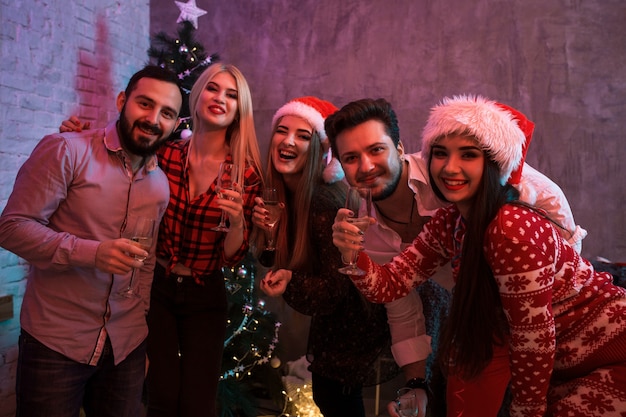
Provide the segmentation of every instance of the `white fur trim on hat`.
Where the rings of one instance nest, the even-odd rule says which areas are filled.
[[[324,126],[325,119],[329,114],[321,114],[323,113],[327,113],[325,107],[332,104],[309,96],[295,99],[290,101],[277,110],[272,120],[272,128],[274,129],[279,119],[286,115],[294,115],[302,118],[308,122],[318,133],[323,142],[327,139],[327,137]],[[321,104],[327,106],[323,107],[320,107]]]
[[[422,144],[421,149],[424,157],[430,160],[432,146],[444,135],[466,133],[476,137],[481,148],[487,151],[500,168],[500,176],[501,184],[505,184],[510,175],[521,163],[523,156],[523,148],[526,138],[512,114],[504,109],[495,102],[480,96],[463,95],[444,98],[440,104],[432,108],[422,135]]]

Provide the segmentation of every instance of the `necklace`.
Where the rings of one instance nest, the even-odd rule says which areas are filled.
[[[378,213],[386,220],[399,225],[409,225],[411,222],[413,218],[413,214],[415,210],[415,199],[412,195],[412,202],[411,209],[409,215],[409,217],[407,221],[399,221],[391,218],[384,214],[380,208],[378,208]]]

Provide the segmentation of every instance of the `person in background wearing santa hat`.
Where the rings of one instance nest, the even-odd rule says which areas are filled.
[[[216,402],[227,316],[227,297],[221,270],[224,265],[233,266],[240,262],[248,251],[254,198],[260,195],[262,180],[261,161],[254,125],[251,95],[246,79],[235,66],[215,62],[199,76],[191,90],[189,101],[193,132],[188,139],[167,142],[158,152],[159,165],[169,178],[170,201],[160,226],[156,251],[157,261],[152,289],[148,323],[148,417],[212,417],[217,415]],[[234,190],[221,190],[222,198],[217,192],[215,182],[221,162],[231,162],[238,166],[239,181]],[[227,214],[230,230],[226,232],[211,230],[220,220],[223,211]],[[76,117],[62,123],[61,131],[74,130],[81,126]]]
[[[438,355],[447,375],[447,416],[484,417],[496,416],[508,385],[512,395],[510,416],[621,416],[626,406],[626,290],[614,285],[610,274],[595,271],[562,236],[554,222],[544,212],[519,200],[520,193],[510,182],[513,173],[522,166],[528,142],[514,110],[480,96],[458,96],[446,99],[432,109],[422,137],[422,153],[428,165],[430,183],[436,195],[452,204],[438,210],[411,245],[385,265],[375,264],[365,252],[360,254],[357,265],[367,273],[363,276],[351,276],[355,284],[371,302],[389,302],[422,284],[442,265],[451,262],[456,286],[449,317],[445,325]],[[340,209],[333,227],[333,242],[344,255],[363,248],[357,228],[346,221],[347,212]]]
[[[347,276],[337,271],[343,264],[339,251],[332,245],[331,227],[337,210],[345,204],[346,184],[341,181],[343,173],[337,160],[326,155],[328,144],[324,128],[324,119],[338,109],[333,104],[315,97],[307,96],[291,100],[277,111],[272,120],[272,134],[266,170],[266,184],[278,190],[279,198],[285,205],[276,236],[276,248],[273,269],[268,272],[259,286],[269,296],[281,296],[294,309],[303,314],[311,316],[307,356],[312,374],[313,399],[324,417],[365,417],[362,386],[377,384],[375,361],[385,352],[389,353],[390,335],[384,306],[367,302]],[[267,212],[261,199],[257,199],[253,217],[254,224],[262,229],[268,229],[265,225]],[[381,380],[393,377],[398,370],[391,360],[381,366]],[[277,276],[285,285],[279,288],[270,285]]]

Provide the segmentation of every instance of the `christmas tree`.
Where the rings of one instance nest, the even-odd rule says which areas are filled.
[[[218,399],[222,416],[256,416],[256,398],[272,398],[276,403],[281,401],[279,393],[282,389],[282,382],[277,369],[280,365],[280,360],[272,355],[277,344],[280,325],[271,313],[265,309],[265,302],[258,297],[258,291],[255,287],[256,264],[253,256],[249,253],[242,263],[233,268],[223,268],[226,289],[229,296],[229,310],[227,326],[227,334],[224,344],[224,353],[222,361],[222,374],[219,389]]]
[[[151,39],[151,44],[148,50],[148,55],[153,63],[169,69],[177,74],[180,80],[180,85],[183,92],[183,103],[180,114],[181,123],[172,135],[173,138],[185,137],[185,133],[189,132],[191,128],[191,122],[188,99],[189,94],[194,83],[198,77],[210,64],[219,60],[219,55],[215,53],[210,55],[205,50],[204,46],[196,40],[194,34],[195,28],[190,21],[185,20],[178,24],[177,36],[173,37],[164,32],[160,32]]]
[[[258,291],[255,287],[256,261],[250,253],[240,264],[232,268],[223,268],[225,284],[229,298],[229,310],[227,328],[218,397],[218,404],[221,417],[253,417],[257,415],[257,401],[260,397],[274,400],[278,407],[282,407],[282,382],[277,369],[280,365],[280,360],[272,355],[278,342],[278,333],[280,325],[271,313],[265,310],[265,302],[258,297]],[[171,138],[176,139],[187,136],[192,129],[188,103],[188,95],[196,79],[210,64],[219,60],[218,54],[208,55],[203,45],[195,40],[193,33],[198,24],[184,19],[178,25],[177,36],[173,37],[161,31],[152,38],[148,54],[153,63],[169,69],[178,74],[183,92],[183,106],[181,112],[181,124]]]

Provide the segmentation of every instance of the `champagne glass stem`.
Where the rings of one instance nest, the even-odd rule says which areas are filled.
[[[222,209],[220,220],[220,222],[218,226],[219,228],[224,229],[226,228],[225,219],[225,214],[223,210]]]
[[[133,268],[131,274],[127,289],[126,291],[130,293],[134,292],[133,291],[133,285],[135,274],[137,269],[135,268]]]
[[[275,227],[273,226],[269,228],[269,230],[266,235],[267,241],[265,249],[270,250],[275,250],[274,233],[274,231]]]
[[[226,215],[224,210],[222,210],[220,216],[220,221],[218,225],[212,228],[211,229],[211,230],[224,232],[228,232],[229,230],[228,226],[226,224]],[[218,195],[220,195],[219,192],[218,190]]]

